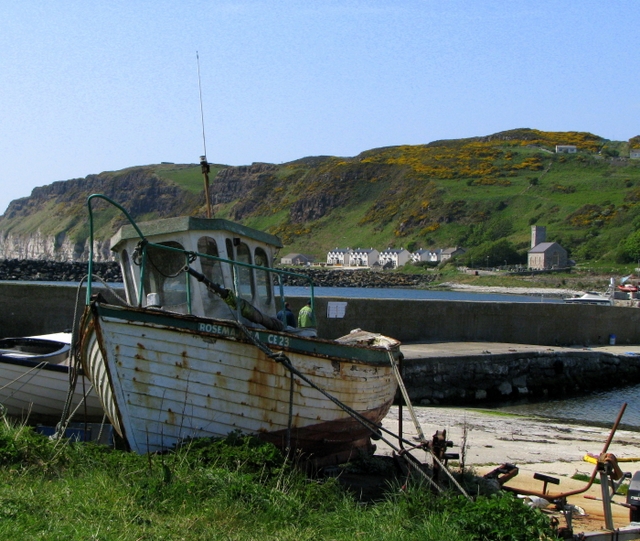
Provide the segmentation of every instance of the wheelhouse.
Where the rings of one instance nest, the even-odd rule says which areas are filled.
[[[143,240],[133,226],[123,226],[112,239],[111,245],[120,262],[127,299],[130,304],[142,307],[158,307],[164,310],[210,318],[228,317],[230,309],[221,299],[185,271],[188,266],[202,274],[211,281],[230,290],[266,314],[276,314],[273,289],[274,279],[273,263],[275,255],[282,245],[278,237],[221,219],[208,219],[189,217],[179,217],[138,224],[145,233]]]

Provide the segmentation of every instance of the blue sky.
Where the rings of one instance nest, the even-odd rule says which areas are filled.
[[[588,131],[611,140],[625,140],[640,133],[640,2],[633,0],[562,2],[557,1],[429,0],[216,0],[153,0],[65,1],[28,0],[0,3],[0,214],[12,199],[28,196],[34,187],[104,171],[158,162],[196,163],[203,150],[196,57],[199,51],[208,161],[238,166],[258,161],[280,163],[311,155],[353,156],[369,148],[489,134],[521,126],[552,131]]]

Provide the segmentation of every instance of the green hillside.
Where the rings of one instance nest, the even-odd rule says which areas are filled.
[[[637,137],[628,142],[609,141],[588,133],[518,129],[483,137],[433,142],[425,145],[388,147],[370,150],[351,158],[327,157],[306,158],[280,165],[264,164],[242,167],[212,166],[211,192],[216,216],[229,218],[278,234],[286,245],[281,253],[302,252],[323,260],[327,251],[334,247],[405,247],[410,249],[461,246],[468,249],[467,257],[495,264],[522,262],[529,247],[531,224],[547,226],[547,240],[559,242],[577,262],[597,260],[631,262],[640,259],[640,160],[628,160],[629,148],[639,146]],[[163,165],[135,169],[138,180],[132,183],[120,172],[90,176],[75,185],[73,198],[64,202],[72,201],[74,217],[56,224],[47,222],[53,207],[62,202],[61,196],[47,192],[40,204],[23,200],[0,219],[0,231],[33,229],[36,225],[50,232],[73,223],[76,238],[84,232],[78,226],[81,200],[99,185],[104,192],[111,191],[135,216],[148,218],[183,213],[203,215],[202,182],[199,165]],[[556,154],[557,144],[577,146],[577,154]],[[140,191],[147,181],[154,184],[154,190]],[[110,233],[106,223],[102,235]]]
[[[469,257],[490,255],[490,263],[501,265],[505,256],[497,251],[493,243],[507,241],[512,251],[507,251],[509,263],[516,262],[515,251],[522,261],[529,246],[531,225],[547,225],[547,238],[564,246],[575,259],[635,260],[640,252],[635,232],[640,223],[640,162],[616,157],[628,155],[628,144],[603,140],[595,135],[580,133],[547,133],[534,130],[514,130],[484,138],[434,142],[428,145],[391,147],[367,151],[354,158],[325,158],[317,160],[301,160],[281,166],[273,189],[267,192],[253,215],[244,217],[249,223],[268,227],[284,239],[287,251],[298,251],[322,257],[331,247],[407,247],[411,249],[456,246],[470,248]],[[287,211],[295,202],[323,199],[338,200],[336,206],[317,219],[298,222]],[[555,154],[555,144],[575,144],[580,152],[571,155]]]

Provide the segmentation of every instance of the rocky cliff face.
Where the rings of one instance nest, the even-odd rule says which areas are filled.
[[[34,189],[31,196],[12,201],[4,216],[0,217],[0,258],[63,261],[86,261],[89,254],[87,231],[80,235],[77,231],[83,227],[80,223],[86,216],[85,200],[92,193],[101,193],[123,204],[135,220],[142,216],[159,218],[182,215],[203,215],[204,195],[187,191],[157,174],[152,166],[148,166],[57,182]],[[278,165],[262,163],[255,163],[249,166],[228,167],[221,170],[212,183],[211,201],[214,206],[237,202],[231,212],[231,219],[239,220],[255,211],[258,206],[265,203],[265,195],[277,180]],[[112,229],[103,235],[107,237],[93,243],[97,261],[112,261],[108,239],[121,223],[114,223]],[[60,225],[57,229],[50,218],[42,219],[43,214],[51,213],[50,207],[61,215],[61,222],[70,215],[76,215],[76,225]],[[34,233],[28,222],[33,220],[43,222]],[[187,165],[175,165],[177,169],[194,168]]]
[[[91,193],[101,193],[119,202],[124,202],[127,209],[134,219],[146,215],[165,217],[192,213],[203,205],[202,195],[189,192],[177,185],[159,177],[152,167],[138,167],[116,172],[109,172],[66,181],[59,181],[33,190],[31,196],[12,201],[4,215],[0,219],[0,258],[63,261],[87,261],[89,254],[88,225],[86,199]],[[102,229],[102,238],[97,237],[93,244],[96,261],[109,261],[113,259],[110,249],[110,237],[124,221],[119,217],[108,224],[98,224]],[[95,205],[104,207],[104,203],[99,201]]]
[[[260,185],[273,179],[278,171],[278,167],[274,164],[262,163],[254,163],[249,166],[241,166],[229,167],[219,172],[215,179],[213,184],[214,188],[211,196],[211,200],[213,205],[228,203],[241,198],[259,187]]]
[[[0,230],[0,259],[43,260],[64,262],[77,261],[87,261],[89,254],[89,241],[80,242],[74,242],[63,232],[57,235],[49,235],[43,234],[39,231],[31,234],[23,234],[5,233]],[[110,240],[94,241],[95,260],[103,262],[114,260],[110,250]]]

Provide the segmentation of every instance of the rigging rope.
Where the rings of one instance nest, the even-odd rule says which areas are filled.
[[[441,493],[443,489],[422,469],[422,465],[407,449],[401,449],[379,433],[383,431],[399,439],[395,434],[381,426],[377,425],[359,413],[340,401],[332,395],[317,385],[293,366],[290,360],[283,352],[275,353],[267,346],[253,335],[240,321],[235,321],[238,327],[256,347],[262,351],[270,358],[280,363],[293,375],[297,376],[311,387],[319,392],[351,416],[397,453],[404,458],[408,465],[423,476],[431,486]],[[431,454],[465,497],[471,500],[471,498],[437,457],[429,450]],[[290,432],[293,402],[292,389],[291,385],[290,393],[289,416],[289,430]],[[415,448],[423,448],[423,446],[416,446],[407,440],[401,439]],[[389,350],[389,357],[394,356]]]
[[[388,350],[388,354],[392,368],[400,389],[401,393],[408,408],[418,435],[418,439],[421,443],[428,444],[410,399],[405,385],[399,370],[398,364],[390,350]],[[431,447],[426,447],[435,461],[450,479],[458,489],[467,499],[471,501],[470,497],[464,489],[458,482],[453,475],[434,452]]]
[[[81,405],[86,402],[86,398],[93,388],[93,383],[84,395],[76,408],[70,413],[78,377],[81,366],[81,361],[78,341],[77,340],[78,318],[80,302],[80,298],[83,284],[90,276],[85,274],[80,281],[77,288],[72,328],[71,347],[69,355],[69,387],[66,400],[63,408],[60,421],[57,426],[53,438],[59,438],[63,436],[69,424]],[[124,305],[130,305],[112,286],[99,276],[94,274],[91,280],[96,280],[102,283],[108,291]]]

